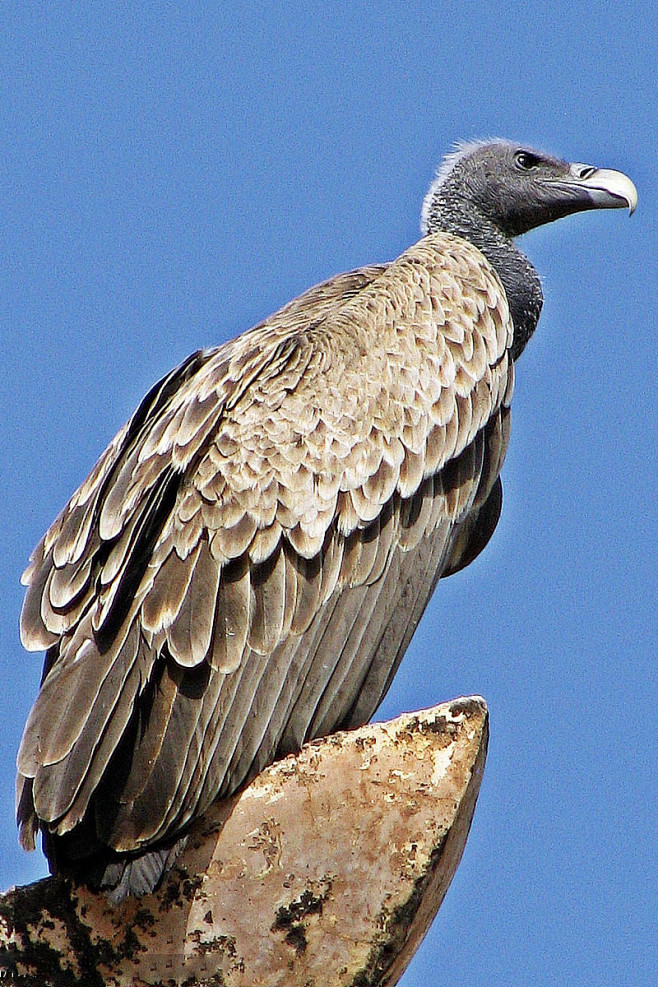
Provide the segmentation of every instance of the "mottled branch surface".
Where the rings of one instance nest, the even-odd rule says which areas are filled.
[[[214,807],[196,824],[176,868],[157,893],[112,907],[105,898],[55,878],[4,893],[0,903],[0,944],[4,978],[25,984],[60,985],[223,985],[227,987],[310,987],[392,985],[398,981],[438,910],[463,853],[485,764],[488,729],[485,701],[472,696],[307,744],[302,751],[267,768],[242,793]]]

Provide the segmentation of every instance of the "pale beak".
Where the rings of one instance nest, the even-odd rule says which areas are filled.
[[[570,165],[570,173],[572,179],[561,183],[580,194],[584,193],[591,204],[589,208],[614,208],[627,207],[632,215],[637,205],[638,197],[637,190],[634,184],[624,173],[609,169],[597,169],[591,166],[579,163]]]

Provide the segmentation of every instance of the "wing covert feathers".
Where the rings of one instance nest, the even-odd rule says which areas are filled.
[[[297,748],[306,738],[367,720],[379,704],[440,575],[465,565],[489,539],[500,509],[497,483],[507,444],[508,412],[513,382],[512,327],[504,291],[493,269],[472,245],[445,233],[426,237],[388,266],[365,267],[314,287],[251,331],[216,349],[195,354],[152,389],[38,545],[24,576],[28,589],[20,625],[28,649],[50,648],[51,665],[27,724],[19,755],[18,813],[25,845],[34,844],[35,816],[60,837],[89,819],[97,840],[123,852],[146,846],[176,832],[218,795],[229,793],[276,755]]]

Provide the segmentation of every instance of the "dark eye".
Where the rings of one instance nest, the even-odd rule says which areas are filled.
[[[520,150],[515,153],[515,163],[521,170],[529,170],[537,166],[540,162],[540,158],[531,152]]]

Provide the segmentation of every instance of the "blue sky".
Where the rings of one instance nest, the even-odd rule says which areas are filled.
[[[537,333],[519,364],[501,524],[486,552],[466,571],[440,584],[379,715],[385,718],[462,694],[483,693],[491,709],[491,744],[484,782],[465,856],[438,918],[403,979],[404,987],[443,983],[448,970],[470,984],[654,984],[656,976],[656,649],[657,286],[656,109],[658,14],[651,3],[547,2],[539,6],[517,3],[229,3],[4,3],[0,6],[2,247],[0,496],[2,720],[0,887],[43,876],[44,859],[18,850],[13,821],[13,762],[22,727],[39,682],[41,657],[22,653],[16,631],[22,596],[19,577],[31,549],[148,387],[196,347],[222,343],[321,278],[362,264],[393,258],[419,236],[419,206],[439,158],[459,138],[505,135],[574,159],[626,171],[638,186],[640,203],[631,220],[621,211],[579,215],[531,234],[521,242],[544,279],[545,309]]]

